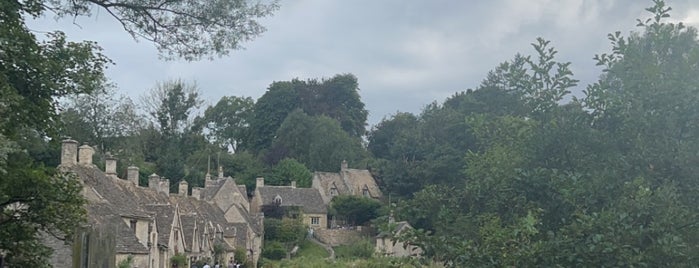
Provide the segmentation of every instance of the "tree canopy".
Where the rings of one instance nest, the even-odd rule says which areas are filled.
[[[150,1],[130,0],[115,1],[105,0],[80,0],[76,1],[60,0],[23,0],[18,2],[31,16],[37,16],[48,10],[54,13],[58,17],[75,16],[91,16],[96,8],[100,8],[119,22],[125,30],[136,39],[143,39],[154,43],[161,56],[167,59],[180,58],[191,60],[227,55],[231,50],[241,49],[244,42],[251,40],[265,31],[264,27],[258,23],[257,19],[269,16],[279,7],[276,1],[252,3],[246,0],[207,1],[208,2],[159,0]]]

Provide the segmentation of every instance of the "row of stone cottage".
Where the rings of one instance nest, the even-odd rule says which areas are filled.
[[[83,184],[83,194],[87,201],[87,224],[80,229],[74,240],[69,243],[46,237],[46,241],[54,250],[52,261],[53,267],[114,267],[124,259],[132,257],[134,267],[164,268],[172,267],[171,258],[176,255],[184,255],[190,264],[201,259],[211,259],[217,251],[225,262],[233,259],[236,251],[245,253],[255,266],[261,254],[263,231],[263,221],[262,206],[269,204],[300,207],[304,223],[315,230],[328,228],[327,215],[327,205],[333,196],[345,194],[362,195],[372,198],[381,198],[381,193],[369,171],[348,168],[347,163],[343,161],[340,173],[314,172],[313,188],[296,188],[293,182],[291,186],[265,186],[263,178],[258,178],[252,199],[248,199],[246,186],[235,183],[231,177],[225,177],[220,166],[216,178],[207,173],[204,187],[193,187],[188,195],[189,186],[184,180],[178,184],[178,193],[170,193],[169,181],[154,174],[148,177],[148,187],[139,186],[139,168],[127,167],[127,179],[117,177],[116,159],[107,157],[104,171],[98,169],[92,162],[94,149],[86,145],[78,146],[78,141],[66,140],[62,144],[60,169],[76,174]]]

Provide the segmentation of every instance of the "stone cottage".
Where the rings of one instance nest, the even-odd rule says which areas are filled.
[[[318,189],[325,204],[329,204],[333,197],[339,195],[349,195],[364,196],[369,198],[378,199],[382,198],[382,193],[377,185],[376,181],[368,170],[354,169],[349,169],[347,161],[341,162],[341,169],[339,173],[325,172],[313,172],[312,188]]]
[[[422,249],[417,246],[395,239],[405,231],[414,228],[406,221],[391,223],[396,225],[390,232],[380,233],[376,238],[375,252],[384,256],[401,257],[409,257],[420,256],[422,253]]]
[[[188,195],[188,184],[182,181],[178,186],[178,193],[170,193],[169,181],[154,174],[148,177],[148,187],[138,186],[139,172],[138,167],[128,167],[126,180],[117,176],[116,158],[107,157],[104,172],[92,164],[94,149],[85,145],[78,147],[76,141],[66,139],[62,146],[60,170],[77,175],[83,185],[83,195],[87,201],[87,224],[80,229],[72,243],[66,244],[47,238],[47,242],[55,251],[52,260],[53,267],[114,267],[124,259],[133,258],[133,267],[165,268],[172,267],[171,258],[176,255],[184,255],[190,263],[201,258],[212,258],[216,246],[222,249],[223,259],[228,260],[233,257],[236,249],[243,248],[255,263],[259,257],[262,235],[260,217],[249,215],[249,205],[246,196],[230,177],[224,178],[220,168],[218,178],[212,179],[207,175],[205,188],[192,188],[192,195]]]
[[[294,181],[290,186],[268,186],[264,184],[264,178],[257,178],[255,191],[251,201],[251,205],[253,212],[258,213],[262,212],[264,206],[271,205],[283,207],[299,207],[303,223],[314,229],[327,229],[327,208],[318,190],[314,188],[297,188]]]

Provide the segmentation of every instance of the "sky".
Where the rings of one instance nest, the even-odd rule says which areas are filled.
[[[594,55],[611,51],[606,35],[620,30],[625,36],[636,29],[636,19],[651,16],[644,8],[653,5],[650,0],[489,0],[462,1],[458,0],[280,0],[280,8],[273,16],[259,20],[268,30],[252,41],[243,44],[244,50],[233,51],[227,57],[193,62],[160,60],[154,44],[144,40],[134,40],[108,13],[96,9],[92,17],[55,19],[50,15],[28,23],[29,28],[39,33],[57,30],[64,31],[73,41],[88,40],[95,41],[104,49],[104,53],[116,63],[107,70],[108,78],[117,85],[118,93],[128,96],[136,101],[159,82],[176,79],[197,83],[206,104],[215,104],[222,96],[261,97],[272,82],[299,79],[328,78],[340,73],[352,73],[358,77],[361,98],[369,112],[369,127],[399,111],[419,113],[425,105],[435,101],[440,102],[457,92],[476,87],[499,63],[513,59],[515,54],[531,55],[535,53],[531,45],[539,37],[547,38],[558,51],[557,61],[571,62],[571,69],[581,84],[572,93],[580,97],[586,85],[595,81],[602,69],[595,67]],[[671,7],[672,19],[699,28],[699,0],[666,0]]]

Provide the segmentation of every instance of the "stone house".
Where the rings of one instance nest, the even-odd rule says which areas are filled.
[[[265,205],[274,205],[282,207],[299,207],[303,223],[313,229],[327,229],[327,208],[318,190],[314,188],[297,188],[294,181],[291,186],[266,186],[264,183],[264,178],[257,178],[255,191],[251,202],[251,206],[254,212],[260,213]]]
[[[255,265],[259,255],[262,235],[260,218],[249,215],[249,204],[242,191],[230,177],[224,179],[221,168],[217,179],[212,179],[208,175],[206,188],[192,188],[193,195],[188,195],[188,184],[182,181],[178,186],[178,194],[169,194],[169,181],[154,174],[148,177],[148,187],[138,186],[139,172],[138,167],[128,167],[126,180],[117,177],[116,159],[108,157],[103,172],[92,164],[93,149],[85,145],[78,147],[76,141],[65,140],[62,147],[60,170],[75,174],[83,184],[83,195],[87,201],[87,224],[78,231],[74,241],[68,244],[62,243],[48,237],[45,242],[55,250],[51,260],[54,267],[114,267],[121,261],[129,257],[133,258],[133,267],[163,268],[172,266],[170,262],[172,257],[178,254],[185,255],[190,262],[202,258],[212,258],[216,244],[223,249],[223,260],[232,259],[236,248],[244,248]]]
[[[334,196],[341,195],[349,195],[364,196],[369,198],[378,199],[382,199],[382,194],[374,178],[368,170],[354,169],[349,169],[346,161],[341,162],[341,169],[339,173],[325,172],[314,172],[311,186],[319,191],[324,203],[328,205]]]
[[[395,222],[395,226],[391,232],[380,233],[376,238],[375,252],[384,256],[401,257],[407,257],[420,256],[422,253],[422,249],[417,246],[407,243],[399,241],[395,238],[408,229],[412,229],[412,226],[406,221]]]

